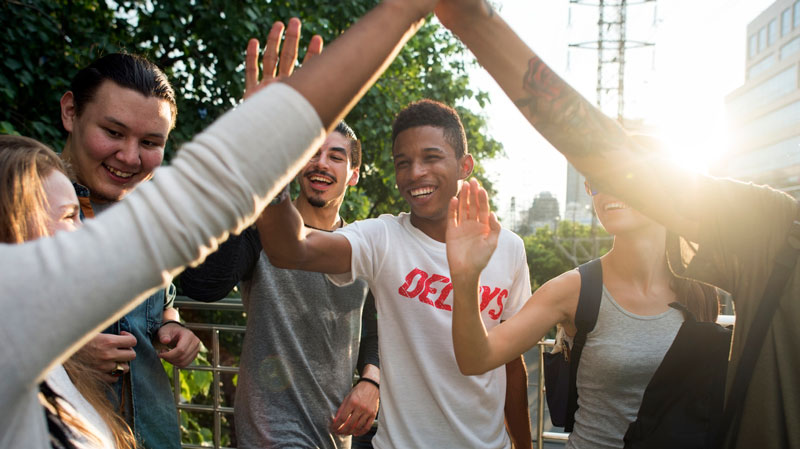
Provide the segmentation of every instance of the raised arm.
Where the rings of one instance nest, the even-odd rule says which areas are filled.
[[[274,266],[286,269],[296,269],[331,274],[346,273],[350,271],[352,250],[349,241],[343,235],[305,228],[303,218],[288,198],[288,193],[282,193],[283,201],[266,208],[256,223],[264,251]]]
[[[443,24],[449,28],[464,42],[536,129],[599,189],[619,197],[675,232],[691,239],[697,234],[699,212],[703,206],[695,200],[705,178],[681,171],[667,161],[642,152],[617,122],[607,117],[572,88],[538,57],[492,9],[488,2],[481,0],[443,0],[437,5],[436,13]]]
[[[404,44],[422,24],[425,16],[433,9],[436,0],[384,0],[327,47],[320,57],[315,57],[308,61],[289,78],[285,82],[296,89],[313,105],[329,132],[360,99],[395,57]],[[326,80],[337,79],[335,90]]]
[[[160,168],[155,180],[141,187],[80,230],[19,245],[0,245],[3,292],[0,303],[8,306],[0,331],[6,350],[0,360],[0,373],[8,380],[0,386],[0,402],[14,406],[28,391],[28,386],[40,381],[49,367],[61,362],[97,331],[135,306],[135,302],[165,283],[185,265],[203,259],[228,237],[228,232],[240,232],[251,223],[273,195],[314,152],[322,137],[320,125],[330,130],[359,99],[421,23],[422,18],[433,8],[434,0],[384,0],[349,29],[322,54],[314,58],[285,82],[294,90],[278,84],[256,94],[220,119],[182,148],[169,167]],[[47,258],[46,271],[29,269],[43,264]],[[333,89],[325,79],[340,79]],[[125,254],[124,258],[109,258],[108,254]],[[99,284],[96,279],[114,279]],[[12,328],[8,323],[24,323]],[[37,302],[24,300],[36,296]]]
[[[480,273],[486,265],[495,249],[500,227],[493,214],[489,212],[488,195],[473,179],[469,184],[465,183],[458,198],[452,200],[448,212],[448,225],[446,237],[447,254],[453,286],[454,296],[452,334],[456,359],[461,372],[466,375],[481,374],[513,361],[533,346],[557,323],[565,323],[570,331],[576,307],[580,285],[580,275],[574,270],[563,274],[540,287],[520,311],[488,332],[480,316],[480,300],[478,296]]]

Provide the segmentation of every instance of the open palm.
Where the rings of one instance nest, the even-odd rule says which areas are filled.
[[[451,276],[478,276],[488,263],[496,247],[499,234],[501,227],[494,214],[489,211],[489,204],[487,192],[474,179],[464,184],[458,198],[453,198],[449,206],[446,236],[447,255]]]

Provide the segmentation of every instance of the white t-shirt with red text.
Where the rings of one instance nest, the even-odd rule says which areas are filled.
[[[335,284],[344,285],[357,278],[366,280],[376,299],[381,367],[381,404],[378,432],[372,443],[377,448],[510,448],[511,444],[504,425],[504,411],[506,384],[505,366],[477,376],[465,376],[460,373],[455,360],[451,332],[453,295],[445,244],[434,240],[412,225],[408,213],[397,216],[387,215],[354,223],[336,231],[348,239],[352,249],[351,273],[328,276]],[[503,228],[495,252],[481,276],[481,307],[484,323],[489,330],[518,312],[531,293],[529,274],[522,239]]]

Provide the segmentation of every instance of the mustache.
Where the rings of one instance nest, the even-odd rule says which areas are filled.
[[[305,172],[303,176],[307,178],[312,176],[315,175],[321,175],[329,178],[333,180],[333,183],[336,183],[338,181],[336,177],[336,176],[331,173],[320,170],[312,170]]]

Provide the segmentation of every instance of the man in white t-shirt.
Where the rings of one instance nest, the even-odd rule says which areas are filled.
[[[424,100],[410,105],[398,114],[393,126],[393,153],[397,186],[412,211],[397,216],[387,215],[354,223],[331,234],[309,230],[303,226],[302,217],[288,200],[272,206],[257,222],[264,249],[274,266],[327,273],[333,282],[344,285],[359,279],[366,280],[375,297],[380,333],[379,347],[382,364],[381,407],[378,432],[372,444],[377,448],[446,447],[505,448],[532,447],[527,400],[527,375],[521,357],[502,367],[479,376],[464,376],[459,372],[454,355],[451,336],[452,288],[444,243],[448,205],[472,170],[473,160],[467,149],[465,133],[458,115],[452,108],[432,100]],[[495,255],[482,275],[481,310],[486,327],[490,329],[517,312],[530,295],[530,283],[523,243],[520,238],[503,229]]]

